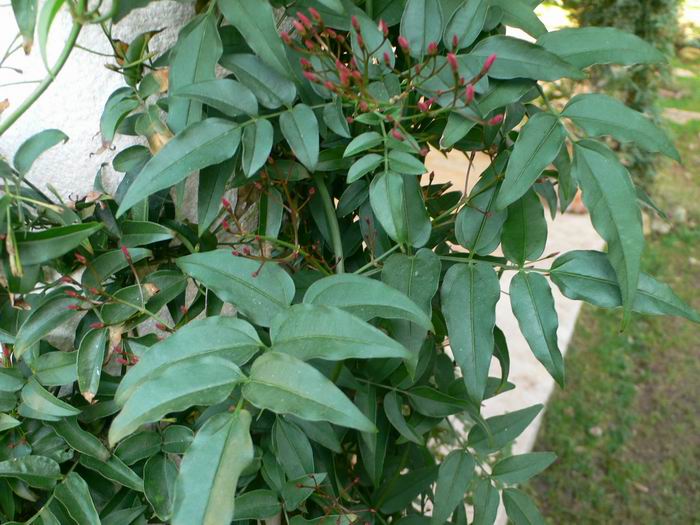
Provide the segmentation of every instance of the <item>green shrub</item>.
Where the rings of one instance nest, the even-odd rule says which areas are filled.
[[[273,5],[266,0],[198,2],[199,11],[167,54],[152,56],[147,32],[126,45],[115,42],[115,70],[124,75],[125,85],[110,95],[100,122],[106,147],[117,134],[141,136],[145,143],[118,151],[112,166],[125,176],[114,195],[105,193],[97,177],[95,192],[67,206],[48,197],[30,182],[32,160],[66,137],[54,129],[29,138],[11,163],[3,162],[0,225],[4,234],[0,337],[4,349],[0,371],[0,509],[4,521],[72,524],[154,522],[223,524],[281,517],[287,523],[467,523],[465,503],[475,506],[475,523],[493,523],[500,499],[514,523],[542,522],[535,505],[517,487],[555,460],[551,452],[509,456],[509,445],[540,413],[540,404],[485,420],[481,402],[510,390],[508,342],[495,323],[496,302],[508,299],[534,355],[561,385],[565,379],[550,280],[568,297],[622,310],[622,324],[627,327],[634,312],[700,318],[667,287],[639,271],[643,234],[635,186],[614,153],[595,137],[607,135],[677,158],[672,142],[645,117],[604,95],[577,95],[560,114],[546,101],[540,82],[585,78],[584,70],[597,63],[657,63],[663,55],[636,37],[614,30],[573,29],[547,33],[527,2],[366,1],[362,9],[342,0],[305,0],[288,9],[295,19],[289,33],[278,34]],[[578,251],[543,260],[547,231],[542,196],[553,214],[567,207],[579,186],[609,253]],[[425,177],[423,158],[430,147],[490,155],[491,163],[467,195]],[[143,2],[123,2],[116,13],[89,12],[84,2],[69,2],[77,29],[110,19]],[[185,181],[192,176],[199,187],[195,222],[187,220]],[[506,21],[538,37],[538,46],[503,35]],[[504,272],[515,272],[506,298],[499,281]],[[47,336],[61,326],[69,331],[68,341]],[[40,43],[51,25],[40,15]],[[501,373],[488,376],[494,358]]]

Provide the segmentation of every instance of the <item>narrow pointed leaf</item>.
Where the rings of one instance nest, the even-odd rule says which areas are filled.
[[[507,167],[504,181],[495,204],[498,209],[503,209],[524,195],[558,154],[563,144],[566,133],[561,123],[555,115],[543,112],[533,116],[523,128],[518,137]]]
[[[437,485],[435,493],[435,501],[431,521],[431,525],[440,525],[446,522],[459,504],[463,504],[468,487],[474,474],[475,460],[466,450],[454,450],[442,461],[438,473]]]
[[[46,129],[34,135],[21,144],[14,156],[13,163],[16,170],[22,175],[27,173],[36,159],[45,151],[58,144],[65,143],[68,139],[68,135],[57,129]]]
[[[344,152],[343,156],[348,157],[353,156],[366,150],[377,146],[383,142],[383,138],[382,135],[375,131],[368,131],[357,136],[349,143]]]
[[[57,486],[54,492],[54,496],[63,506],[74,521],[82,525],[100,525],[100,519],[92,499],[88,485],[76,472],[70,472],[66,477],[62,483]]]
[[[206,80],[181,87],[174,94],[178,96],[195,100],[218,110],[228,116],[235,117],[241,115],[255,116],[258,112],[257,99],[250,89],[235,80],[223,78],[219,79]]]
[[[641,215],[636,199],[636,193],[629,174],[613,152],[599,142],[587,140],[576,143],[575,148],[573,171],[583,190],[583,200],[591,215],[591,220],[595,229],[608,244],[608,258],[615,271],[621,292],[624,311],[623,326],[628,323],[639,281],[640,261],[644,243]]]
[[[499,491],[491,484],[489,480],[484,479],[480,479],[477,484],[474,491],[474,512],[473,525],[494,525],[497,515],[500,502],[500,498]]]
[[[202,426],[183,458],[175,485],[172,521],[172,525],[188,525],[230,523],[234,515],[234,496],[238,479],[240,475],[253,459],[254,451],[249,431],[251,420],[250,414],[244,409],[232,414],[224,413],[213,416]]]
[[[454,12],[446,25],[443,41],[446,48],[451,49],[453,44],[453,40],[456,35],[458,41],[458,49],[469,47],[476,39],[482,30],[486,19],[487,12],[489,5],[486,0],[464,0]]]
[[[96,395],[100,380],[105,353],[109,338],[108,328],[107,329],[92,330],[85,335],[80,343],[77,356],[77,366],[78,384],[82,395],[90,402]]]
[[[82,287],[87,289],[92,287],[99,288],[106,279],[123,269],[129,267],[129,263],[121,249],[117,249],[105,253],[99,256],[90,262],[91,267],[89,271],[85,271],[81,278]],[[144,248],[133,248],[129,250],[132,263],[136,263],[151,256],[152,252],[148,249]]]
[[[68,417],[80,414],[80,410],[63,401],[58,399],[40,385],[37,380],[31,377],[21,391],[21,397],[23,404],[30,408],[35,413],[35,418],[42,419],[49,421],[56,420],[57,418]]]
[[[523,483],[544,470],[555,461],[556,455],[550,452],[534,452],[507,457],[495,464],[492,470],[491,477],[501,483],[508,484],[514,484]]]
[[[275,352],[267,352],[255,360],[251,368],[249,380],[243,387],[243,397],[258,408],[267,409],[279,414],[291,414],[310,421],[328,421],[335,424],[368,432],[376,431],[374,426],[340,390],[328,379],[312,366],[289,355]]]
[[[240,82],[247,86],[256,96],[260,104],[269,109],[275,109],[281,106],[288,106],[292,104],[297,95],[295,84],[288,78],[266,64],[255,55],[245,54],[236,54],[223,56],[221,60],[222,65],[233,72]]]
[[[426,55],[430,43],[438,43],[441,39],[441,33],[443,25],[442,16],[442,9],[438,0],[407,0],[401,20],[400,33],[408,39],[411,56],[419,59]]]
[[[110,453],[100,440],[93,434],[81,428],[75,418],[64,418],[59,421],[51,422],[47,422],[47,425],[54,429],[55,432],[66,441],[70,447],[81,453],[94,457],[100,460],[105,461],[109,459]]]
[[[319,156],[319,137],[318,122],[312,109],[303,104],[298,104],[290,111],[284,112],[280,117],[280,126],[282,133],[290,146],[295,156],[308,170],[314,171],[318,162]]]
[[[537,193],[533,190],[529,190],[526,194],[508,207],[508,218],[504,224],[502,236],[502,244],[504,255],[510,260],[522,266],[527,261],[535,261],[543,254],[547,239],[547,224],[544,214],[544,209]]]
[[[244,174],[248,177],[255,175],[265,164],[269,156],[273,145],[274,133],[274,129],[269,120],[259,120],[245,126],[243,133],[242,152],[242,165]]]
[[[365,175],[374,171],[384,160],[382,156],[377,154],[372,153],[364,156],[357,160],[349,169],[347,175],[347,183],[349,184],[360,179]]]
[[[47,230],[16,234],[17,248],[23,265],[27,266],[39,264],[46,262],[63,255],[79,246],[83,241],[102,228],[102,224],[93,222],[52,228]]]
[[[212,252],[197,253],[177,259],[177,264],[183,272],[213,291],[223,300],[232,304],[255,323],[264,326],[269,326],[274,316],[287,308],[291,303],[295,293],[295,286],[289,274],[278,265],[274,263],[261,264],[256,260],[233,256],[229,250],[217,250]]]
[[[503,492],[503,502],[509,519],[516,525],[544,525],[545,521],[531,498],[523,491],[516,489],[505,489]]]
[[[144,492],[143,480],[117,456],[115,454],[104,461],[88,455],[82,455],[80,458],[80,464],[85,467],[99,474],[106,479],[138,492]]]
[[[151,457],[146,463],[144,467],[144,492],[146,498],[153,508],[155,513],[161,520],[165,521],[169,520],[171,514],[174,495],[174,489],[178,471],[176,464],[166,456],[161,454],[158,454]]]
[[[209,118],[190,125],[168,142],[144,167],[129,187],[120,205],[117,216],[121,215],[146,197],[158,191],[173,186],[194,172],[211,165],[220,163],[230,158],[235,154],[240,142],[241,136],[240,126],[236,123],[218,118]]]
[[[198,181],[198,196],[197,207],[198,233],[201,237],[207,229],[214,223],[221,209],[221,200],[225,193],[227,183],[234,173],[235,165],[235,159],[230,159],[219,164],[207,167],[201,170]]]
[[[530,424],[544,407],[539,404],[530,407],[505,414],[488,418],[486,420],[486,425],[490,431],[489,435],[480,424],[475,426],[470,431],[468,437],[468,445],[481,453],[495,451],[499,450],[519,436]]]
[[[402,405],[400,396],[396,392],[392,390],[385,395],[384,400],[383,407],[388,420],[401,435],[407,440],[421,446],[425,443],[423,439],[407,422],[402,411]]]
[[[220,402],[227,398],[236,384],[244,378],[236,364],[219,357],[204,356],[193,360],[181,361],[171,365],[138,386],[127,400],[119,414],[113,421],[109,431],[109,441],[112,446],[138,429],[141,425],[158,421],[168,413],[182,411],[194,405],[212,405]]]
[[[309,287],[304,297],[304,303],[339,307],[365,320],[380,317],[388,319],[402,319],[414,322],[428,330],[432,330],[432,324],[430,319],[418,305],[403,293],[379,281],[358,275],[347,274],[326,277],[317,281]]]
[[[35,455],[30,455],[17,458],[8,459],[0,462],[0,478],[13,478],[18,479],[26,483],[30,486],[45,490],[52,488],[61,477],[61,473],[59,465],[54,460],[47,457]]]

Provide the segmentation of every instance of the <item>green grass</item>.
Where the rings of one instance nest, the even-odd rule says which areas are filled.
[[[547,410],[536,448],[557,452],[559,460],[529,486],[551,524],[700,524],[700,327],[676,318],[637,317],[629,330],[620,334],[620,313],[584,306],[566,361],[568,380],[566,390],[556,392]],[[688,211],[689,219],[685,224],[675,224],[670,234],[649,236],[643,263],[645,271],[670,284],[678,294],[696,307],[700,308],[700,180],[695,170],[700,164],[700,128],[696,122],[684,126],[670,125],[684,160],[683,167],[664,161],[655,188],[655,198],[668,212],[681,205]],[[677,65],[698,72],[698,78],[677,80],[684,98],[664,101],[664,106],[700,111],[700,65],[699,61]]]

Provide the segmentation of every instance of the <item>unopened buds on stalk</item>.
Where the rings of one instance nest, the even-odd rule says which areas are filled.
[[[465,102],[468,106],[469,105],[473,102],[475,95],[475,89],[473,85],[469,83],[465,89]]]
[[[398,39],[398,43],[404,53],[408,53],[409,51],[409,42],[407,38],[403,36],[399,36]]]
[[[427,51],[429,55],[434,56],[438,54],[438,46],[436,42],[430,42],[428,46]]]
[[[456,55],[453,53],[448,53],[447,56],[447,62],[449,63],[450,67],[455,74],[458,70],[459,66]]]
[[[495,54],[490,54],[486,59],[482,68],[481,75],[485,75],[490,69],[498,56]]]
[[[499,114],[489,119],[488,124],[493,126],[498,125],[502,123],[504,119],[504,115],[503,114]]]

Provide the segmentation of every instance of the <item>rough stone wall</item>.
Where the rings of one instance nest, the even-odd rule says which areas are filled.
[[[51,184],[64,197],[85,193],[91,190],[95,176],[100,166],[111,161],[114,151],[100,151],[99,120],[105,101],[114,90],[124,84],[120,75],[104,67],[111,59],[79,49],[75,49],[56,80],[43,95],[0,139],[0,154],[11,159],[20,144],[33,134],[47,128],[59,128],[71,138],[67,143],[48,151],[35,163],[29,176],[34,183],[42,187]],[[113,28],[114,37],[127,42],[146,30],[165,29],[150,42],[154,51],[166,50],[175,42],[179,30],[193,15],[192,4],[163,0],[134,11]],[[32,92],[36,84],[3,85],[12,82],[40,79],[46,74],[37,44],[28,57],[19,50],[5,64],[22,70],[22,75],[5,68],[0,69],[0,100],[8,99],[10,103],[6,116]],[[71,22],[69,13],[62,9],[54,22],[49,39],[49,63],[53,63],[70,31]],[[111,51],[107,40],[99,26],[91,25],[84,28],[78,40],[79,46],[103,53]],[[0,53],[3,53],[17,33],[17,28],[9,3],[5,2],[0,9]],[[108,167],[105,173],[109,186],[114,187],[116,176]],[[129,137],[119,137],[115,144],[118,151],[129,143]]]

